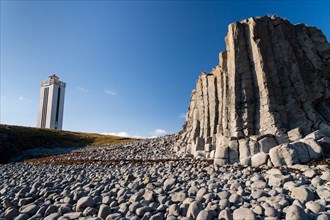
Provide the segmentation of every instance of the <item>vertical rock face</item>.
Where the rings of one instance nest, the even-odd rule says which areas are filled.
[[[269,153],[270,149],[278,145],[295,141],[316,130],[320,130],[325,134],[330,135],[330,46],[325,37],[319,29],[301,24],[293,25],[287,20],[275,16],[252,18],[230,24],[226,38],[226,51],[219,53],[219,64],[209,73],[202,73],[197,81],[196,89],[192,92],[190,104],[185,123],[179,137],[176,150],[181,153],[190,152],[197,156],[216,158],[218,164],[238,162],[249,165],[253,156],[260,152]]]

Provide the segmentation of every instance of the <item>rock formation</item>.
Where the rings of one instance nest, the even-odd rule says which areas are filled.
[[[323,152],[321,145],[329,146],[330,127],[330,46],[325,37],[319,29],[301,24],[294,25],[282,18],[273,17],[257,17],[230,24],[226,38],[226,51],[221,52],[219,56],[219,64],[209,73],[202,73],[197,81],[196,89],[192,92],[190,104],[185,123],[181,132],[175,150],[180,154],[192,153],[196,157],[215,158],[215,164],[220,164],[239,162],[244,165],[258,165],[263,164],[278,165],[302,163],[321,156]]]

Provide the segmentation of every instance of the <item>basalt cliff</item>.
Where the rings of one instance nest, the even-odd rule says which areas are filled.
[[[178,154],[185,155],[192,154],[196,157],[215,158],[215,164],[219,165],[237,162],[244,165],[258,165],[265,164],[277,166],[308,162],[309,160],[321,157],[329,150],[330,120],[330,45],[321,31],[315,27],[310,27],[303,24],[292,25],[288,20],[274,16],[269,16],[252,18],[230,24],[225,39],[227,49],[219,54],[219,64],[209,73],[202,73],[197,81],[196,89],[192,93],[185,124],[179,134],[175,150]]]

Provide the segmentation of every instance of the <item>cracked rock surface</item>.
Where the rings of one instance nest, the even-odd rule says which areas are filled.
[[[304,137],[315,131],[320,131],[325,139],[329,140],[330,132],[330,89],[329,85],[330,71],[330,45],[320,30],[315,27],[309,27],[303,24],[293,25],[287,20],[275,16],[269,17],[253,17],[251,18],[230,24],[226,38],[226,51],[221,52],[219,56],[219,64],[209,73],[202,73],[196,83],[196,88],[192,93],[186,120],[175,148],[179,155],[191,152],[195,157],[216,158],[215,163],[219,165],[238,162],[244,165],[250,165],[254,155],[261,152],[266,153],[270,160],[266,158],[265,163],[273,163],[274,165],[285,164],[289,165],[322,156],[322,152],[318,148],[320,138],[308,136],[314,141],[305,141]],[[305,151],[306,158],[294,158],[298,153],[298,147]],[[276,153],[271,149],[277,147]],[[274,154],[280,155],[275,159]],[[270,153],[273,153],[274,161]]]

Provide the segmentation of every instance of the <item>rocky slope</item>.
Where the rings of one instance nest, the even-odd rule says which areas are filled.
[[[179,140],[175,149],[180,155],[190,151],[196,156],[216,158],[215,163],[220,164],[239,162],[245,165],[253,163],[267,163],[275,165],[287,165],[304,162],[323,155],[322,146],[328,149],[330,130],[330,46],[325,37],[319,29],[302,24],[294,25],[284,19],[274,16],[252,18],[230,24],[226,38],[226,51],[221,52],[219,56],[219,64],[209,73],[202,73],[192,94],[186,121],[180,134]],[[305,138],[310,132],[315,132]]]

